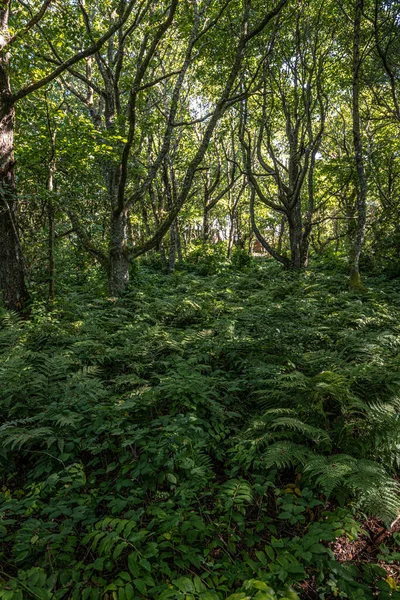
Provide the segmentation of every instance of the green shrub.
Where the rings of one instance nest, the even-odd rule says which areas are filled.
[[[216,275],[205,278],[184,272],[169,276],[140,269],[136,288],[120,300],[94,298],[74,290],[49,313],[38,305],[30,322],[22,322],[13,314],[3,314],[0,327],[0,399],[2,410],[0,433],[0,467],[3,481],[0,491],[0,599],[18,600],[22,598],[130,600],[144,598],[261,599],[302,597],[302,586],[310,581],[321,598],[396,598],[396,585],[376,562],[354,565],[337,562],[331,548],[339,536],[351,540],[364,535],[360,521],[365,513],[382,516],[388,524],[399,515],[398,489],[393,476],[399,464],[399,289],[381,279],[368,281],[369,289],[361,300],[349,291],[342,275],[310,272],[295,276],[270,265],[257,263],[245,273],[220,266]],[[380,552],[386,561],[398,560],[390,537]]]

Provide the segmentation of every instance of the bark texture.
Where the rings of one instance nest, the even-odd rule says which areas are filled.
[[[129,282],[129,266],[130,262],[127,250],[128,228],[128,215],[126,211],[120,212],[113,212],[110,225],[110,241],[109,264],[109,293],[113,296],[119,296],[127,290]]]
[[[9,69],[9,55],[4,49],[0,54],[0,288],[4,304],[8,309],[20,312],[26,311],[29,298],[25,282],[24,264],[16,222],[16,210],[17,206],[15,185],[14,132],[15,110],[10,88]],[[0,35],[7,40],[9,36],[8,28],[9,2],[3,2],[0,6]]]

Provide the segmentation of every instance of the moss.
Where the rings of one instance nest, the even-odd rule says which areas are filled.
[[[350,289],[362,292],[366,292],[366,289],[362,282],[361,277],[359,272],[353,271],[350,276],[349,284],[350,288]]]

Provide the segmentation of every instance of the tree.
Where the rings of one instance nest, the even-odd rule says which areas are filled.
[[[12,90],[10,74],[10,54],[12,46],[21,40],[33,29],[40,26],[51,4],[51,0],[45,0],[39,10],[28,19],[19,30],[12,34],[9,27],[11,0],[2,0],[0,7],[0,194],[1,198],[0,219],[0,237],[2,241],[0,253],[0,287],[5,305],[11,309],[23,312],[27,310],[28,292],[25,280],[23,255],[19,238],[17,218],[17,199],[15,179],[14,141],[15,105],[24,98],[47,85],[81,60],[96,53],[102,46],[126,21],[130,15],[135,4],[135,0],[131,0],[127,5],[121,0],[118,7],[119,17],[115,20],[104,34],[91,42],[85,49],[81,49],[65,60],[60,60],[58,66],[38,79],[30,81],[16,91]]]
[[[247,177],[252,188],[250,210],[253,229],[259,241],[272,256],[288,268],[300,269],[307,265],[309,244],[315,207],[314,196],[314,173],[316,156],[320,146],[324,130],[327,107],[323,73],[327,66],[328,48],[326,35],[322,27],[323,20],[322,3],[314,10],[308,2],[302,4],[296,13],[295,22],[283,27],[277,32],[271,56],[266,59],[262,75],[262,91],[246,104],[242,115],[241,140]],[[290,250],[290,258],[274,249],[264,238],[256,225],[255,212],[255,198],[283,217],[288,227]],[[306,207],[303,207],[305,194],[307,196]]]
[[[182,19],[186,34],[179,48],[181,52],[171,71],[167,73],[154,70],[152,61],[160,44],[164,41],[178,7],[178,0],[173,0],[169,8],[167,17],[151,35],[147,32],[139,41],[140,50],[130,88],[125,128],[126,138],[116,155],[117,159],[110,182],[111,214],[109,235],[110,249],[108,257],[92,244],[80,223],[77,215],[71,214],[72,223],[87,250],[98,257],[109,273],[109,292],[116,296],[126,291],[129,281],[129,265],[132,260],[154,248],[159,248],[164,237],[174,226],[178,215],[191,193],[192,186],[218,124],[228,109],[251,91],[252,81],[244,92],[240,90],[238,78],[247,50],[253,39],[260,35],[289,0],[281,0],[266,14],[259,18],[257,11],[253,17],[249,0],[243,0],[241,18],[237,19],[237,7],[232,5],[232,0],[226,0],[222,6],[213,0],[192,1]],[[181,128],[189,127],[202,120],[205,125],[177,186],[174,201],[169,203],[169,209],[163,218],[156,223],[156,230],[138,244],[132,244],[127,235],[129,219],[132,211],[138,208],[142,209],[145,199],[153,194],[155,182],[165,171],[165,166],[172,157],[171,147],[181,135]],[[233,50],[222,58],[226,78],[217,82],[211,110],[204,116],[187,121],[179,121],[179,111],[182,106],[182,99],[188,88],[187,79],[190,70],[206,61],[213,38],[213,28],[224,19],[227,8],[231,9],[230,17],[236,22],[234,33],[237,41]],[[140,124],[140,109],[150,100],[165,117],[164,125],[157,144],[157,152],[147,152],[146,137],[146,127]],[[159,84],[171,78],[170,88],[160,92]],[[104,96],[104,89],[89,83],[97,94]],[[103,57],[97,62],[107,65],[106,71],[111,71],[110,63]],[[158,97],[149,99],[149,93],[153,88],[159,91]],[[231,36],[231,21],[226,17]],[[142,161],[142,151],[147,153]],[[125,39],[123,31],[119,37]],[[154,79],[144,80],[151,75]]]

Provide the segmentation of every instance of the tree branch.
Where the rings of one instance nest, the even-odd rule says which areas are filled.
[[[44,0],[43,4],[37,13],[32,17],[21,31],[17,32],[12,36],[8,40],[2,39],[2,43],[0,45],[0,50],[2,50],[6,47],[12,45],[18,38],[27,33],[42,19],[52,1],[53,0]]]
[[[17,92],[12,95],[10,100],[15,103],[30,94],[45,86],[82,59],[92,55],[99,51],[103,45],[126,21],[131,13],[136,1],[137,0],[130,0],[128,7],[123,14],[115,23],[111,25],[107,32],[88,48],[75,54],[64,62],[52,72],[41,79],[22,88]]]

